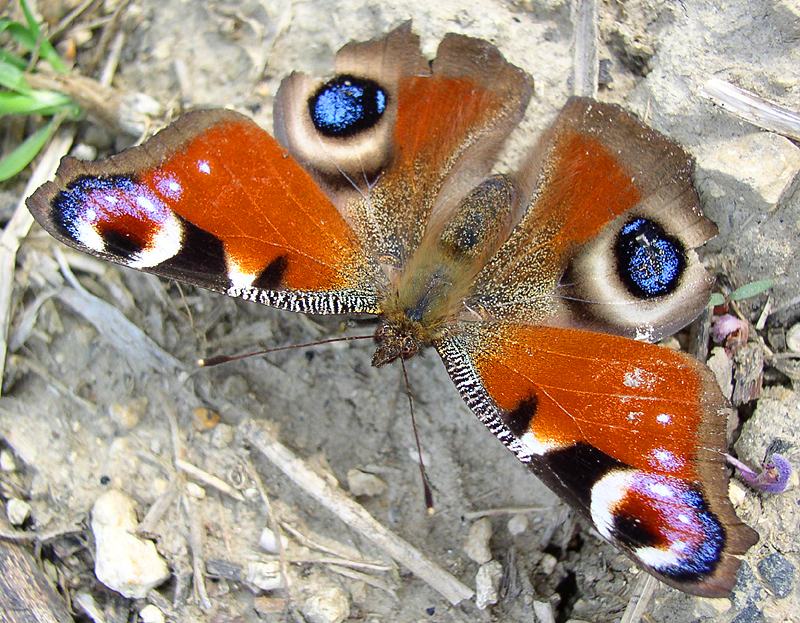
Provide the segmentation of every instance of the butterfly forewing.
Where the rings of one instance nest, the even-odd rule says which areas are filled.
[[[418,38],[405,25],[379,40],[347,46],[337,56],[337,68],[347,80],[347,85],[331,81],[322,85],[296,73],[282,85],[276,103],[277,134],[328,189],[371,253],[390,269],[402,269],[413,254],[431,220],[437,221],[489,173],[496,152],[523,114],[531,92],[531,81],[523,71],[507,62],[495,47],[484,41],[452,34],[445,37],[432,64],[420,61]],[[304,107],[319,108],[322,120],[329,109],[319,104],[347,92],[368,93],[371,81],[378,85],[385,108],[369,129],[352,135],[347,125],[334,133],[302,116]],[[398,52],[396,57],[386,56],[389,51]]]
[[[271,136],[246,117],[229,111],[203,111],[188,114],[141,146],[133,148],[102,163],[88,163],[66,158],[59,168],[56,181],[43,186],[27,202],[33,214],[50,233],[70,245],[112,261],[229,294],[293,310],[335,313],[376,312],[379,273],[361,248],[354,234],[329,199],[312,181],[310,177]]]

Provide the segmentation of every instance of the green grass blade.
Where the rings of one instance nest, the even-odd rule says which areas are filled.
[[[762,280],[756,281],[743,285],[732,292],[729,298],[734,301],[742,300],[754,297],[768,290],[774,286],[774,279],[766,279]]]
[[[0,61],[4,62],[17,68],[17,69],[24,70],[27,68],[27,63],[21,58],[6,50],[0,48]]]
[[[709,302],[712,307],[720,306],[725,304],[725,299],[723,295],[715,292],[711,294],[710,300]]]
[[[23,71],[13,64],[6,62],[0,57],[0,86],[19,93],[31,93],[31,89],[27,82]]]
[[[23,170],[35,157],[41,150],[57,128],[60,122],[60,117],[55,117],[46,125],[40,128],[30,136],[5,157],[0,160],[0,182],[6,181]]]
[[[40,114],[45,115],[54,114],[74,105],[71,99],[66,95],[53,91],[36,90],[26,94],[20,93],[0,92],[0,117],[15,114]]]
[[[43,35],[39,24],[29,7],[26,0],[20,0],[20,4],[28,24],[28,29],[32,36],[33,40],[32,51],[38,42],[40,57],[47,61],[56,72],[62,73],[66,73],[68,69],[61,59],[51,43]]]

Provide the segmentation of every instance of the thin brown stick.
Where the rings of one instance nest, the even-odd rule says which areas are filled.
[[[573,94],[586,97],[596,97],[598,88],[599,62],[597,45],[598,35],[598,17],[597,0],[574,0],[572,7],[572,19],[574,26],[573,57]]]
[[[725,110],[741,118],[750,123],[766,130],[780,134],[788,138],[800,141],[800,113],[788,109],[765,99],[751,92],[717,78],[711,78],[703,87],[701,94],[711,100]]]
[[[474,591],[426,558],[421,552],[380,524],[362,507],[337,487],[332,485],[309,468],[295,455],[255,422],[247,421],[241,425],[242,435],[255,449],[274,464],[291,480],[350,527],[372,542],[419,577],[454,605],[472,597]]]

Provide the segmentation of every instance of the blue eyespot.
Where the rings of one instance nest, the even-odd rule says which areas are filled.
[[[348,137],[374,126],[380,119],[387,107],[387,93],[375,82],[365,78],[359,78],[349,75],[340,75],[325,83],[309,100],[309,111],[315,127],[321,134],[330,137]]]
[[[644,218],[636,218],[629,221],[623,226],[618,235],[615,248],[619,275],[631,293],[638,298],[647,299],[670,294],[677,286],[686,264],[686,255],[684,247],[676,238],[669,236],[659,224]]]

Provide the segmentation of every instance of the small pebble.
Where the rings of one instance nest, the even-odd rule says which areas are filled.
[[[483,517],[475,522],[471,525],[463,548],[468,557],[479,564],[483,564],[487,563],[492,559],[492,555],[489,544],[492,534],[492,527],[491,522],[488,517]]]
[[[317,590],[314,595],[306,600],[301,609],[303,615],[309,623],[340,623],[349,617],[350,613],[350,605],[347,596],[342,589],[335,587],[330,587]]]
[[[97,158],[97,149],[93,146],[83,143],[78,143],[71,149],[71,156],[80,160],[92,161]]]
[[[526,515],[522,514],[516,514],[511,517],[508,522],[507,527],[510,534],[517,536],[525,532],[528,526],[528,519]]]
[[[218,413],[203,407],[198,407],[193,410],[193,421],[195,429],[199,431],[206,431],[214,429],[220,423],[220,416]]]
[[[264,562],[252,561],[247,564],[245,578],[246,582],[256,588],[262,591],[270,591],[282,587],[282,581],[279,561],[272,561]]]
[[[800,352],[800,323],[797,323],[788,329],[785,339],[786,339],[786,345],[788,349],[794,352]]]
[[[232,426],[224,423],[219,423],[213,430],[211,434],[211,444],[214,448],[221,449],[229,447],[232,443],[234,439],[234,430]]]
[[[6,511],[9,522],[15,526],[21,526],[29,518],[31,511],[31,506],[26,502],[18,498],[10,498],[6,504]]]
[[[791,594],[795,579],[795,568],[793,564],[782,555],[776,552],[767,556],[758,563],[757,568],[761,577],[770,590],[776,597],[781,598],[787,597]]]
[[[113,403],[109,408],[109,414],[112,421],[122,430],[131,430],[136,427],[147,410],[148,402],[146,398],[139,398],[123,403]]]
[[[254,598],[253,603],[254,610],[260,615],[269,615],[283,613],[287,606],[286,599],[282,598],[265,596],[259,596]]]
[[[206,492],[204,488],[197,484],[193,482],[188,482],[186,485],[186,490],[188,494],[192,497],[196,499],[204,499],[206,496]]]
[[[280,549],[274,532],[270,528],[266,527],[262,530],[259,540],[259,546],[265,551],[269,553],[275,554],[279,553]],[[284,549],[288,546],[288,540],[281,534],[281,543]]]
[[[143,623],[165,623],[165,616],[160,609],[154,605],[150,604],[141,609],[138,615]]]
[[[501,564],[497,561],[490,561],[480,567],[476,575],[476,604],[477,608],[482,610],[489,606],[497,603],[498,599],[498,592],[503,573]]]
[[[734,508],[739,508],[745,501],[748,494],[745,486],[738,481],[734,480],[730,480],[728,494],[730,500]]]
[[[151,589],[169,579],[170,575],[166,562],[159,554],[153,542],[134,536],[138,523],[135,512],[135,502],[120,490],[111,489],[99,497],[93,506],[91,525],[95,540],[95,573],[98,579],[108,587],[131,599],[144,598]]]
[[[534,601],[533,606],[534,614],[536,623],[555,623],[555,618],[552,605],[551,603],[543,601]]]
[[[8,473],[17,471],[16,464],[14,456],[10,451],[6,449],[2,449],[0,452],[0,471],[6,472]]]
[[[540,559],[539,564],[539,569],[546,577],[552,574],[558,562],[556,557],[548,553],[543,553]]]
[[[364,496],[371,497],[381,495],[386,491],[387,487],[386,483],[378,477],[373,474],[356,469],[350,469],[347,473],[348,488],[353,495],[357,497]]]

